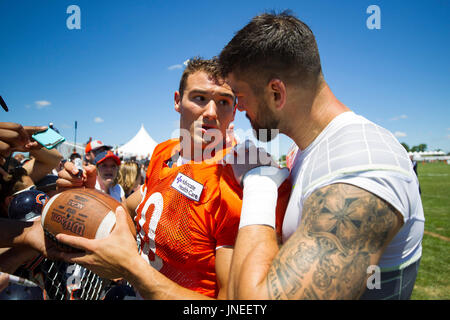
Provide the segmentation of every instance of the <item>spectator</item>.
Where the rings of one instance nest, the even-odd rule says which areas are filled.
[[[34,188],[58,165],[62,157],[56,149],[48,150],[44,148],[36,150],[30,150],[30,155],[31,159],[22,166],[17,160],[13,158],[9,159],[8,168],[3,168],[3,172],[0,176],[1,185],[0,194],[0,215],[4,217],[7,215],[7,208],[14,194],[23,190]]]
[[[116,200],[121,201],[125,200],[125,193],[122,187],[118,182],[119,178],[119,167],[121,163],[120,159],[111,151],[107,150],[97,154],[94,160],[95,164],[97,168],[97,179],[95,188],[104,192],[116,199]]]
[[[125,161],[120,164],[118,184],[121,185],[125,193],[125,197],[127,197],[137,190],[141,184],[141,169],[138,163],[134,161]]]
[[[85,148],[85,158],[87,163],[90,164],[95,164],[95,158],[99,153],[110,150],[113,147],[105,145],[100,141],[98,140],[93,140],[89,142],[88,142]]]
[[[0,122],[0,217],[0,248],[11,247],[11,250],[0,249],[2,253],[8,253],[13,258],[14,262],[9,263],[17,265],[39,252],[46,255],[51,248],[50,246],[45,247],[45,239],[43,231],[39,221],[29,222],[5,219],[8,215],[8,206],[17,193],[34,187],[35,181],[39,181],[47,175],[60,160],[61,156],[58,151],[45,149],[39,144],[31,139],[31,135],[36,132],[43,131],[47,127],[23,127],[19,124],[6,122]],[[31,159],[22,166],[16,159],[10,157],[14,151],[29,152]],[[10,254],[14,251],[18,254]]]

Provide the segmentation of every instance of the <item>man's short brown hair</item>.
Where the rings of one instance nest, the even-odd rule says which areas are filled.
[[[180,81],[179,88],[180,97],[182,98],[186,85],[187,80],[189,76],[199,71],[203,71],[211,77],[218,82],[223,82],[223,78],[221,75],[220,68],[218,63],[218,59],[215,57],[211,59],[204,59],[200,57],[195,57],[188,60],[187,65],[183,73]]]
[[[236,33],[233,38],[220,53],[219,60],[223,78],[232,72],[238,77],[255,82],[255,80],[267,82],[274,78],[278,78],[288,83],[292,81],[306,85],[316,83],[321,73],[321,64],[318,49],[314,35],[308,26],[293,15],[288,10],[279,14],[265,13],[254,17],[246,26]]]

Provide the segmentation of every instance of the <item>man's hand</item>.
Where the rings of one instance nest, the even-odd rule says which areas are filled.
[[[263,148],[257,148],[250,140],[246,140],[246,141],[242,143],[235,146],[231,151],[224,159],[225,163],[231,165],[236,179],[242,186],[244,176],[247,172],[254,168],[262,166],[272,166],[278,168],[278,165],[274,161],[270,154],[266,152]]]
[[[91,270],[102,278],[115,279],[124,277],[128,274],[130,265],[131,267],[136,258],[142,259],[139,255],[135,238],[130,231],[127,221],[126,213],[120,205],[116,210],[116,224],[113,230],[109,236],[103,239],[96,239],[92,240],[80,237],[59,234],[56,236],[57,240],[72,247],[80,249],[84,251],[83,253],[72,253],[60,252],[58,255],[59,258],[71,263],[77,263]]]
[[[58,175],[57,185],[58,191],[63,191],[70,188],[81,188],[79,187],[95,188],[97,174],[96,169],[94,165],[83,166],[83,173],[81,176],[77,176],[79,171],[72,162],[68,161],[64,163],[64,169],[59,172]]]
[[[44,231],[41,224],[41,219],[39,218],[33,222],[29,222],[26,224],[30,224],[29,227],[25,227],[22,235],[20,241],[19,245],[23,245],[27,247],[31,248],[37,251],[46,257],[53,258],[55,253],[56,254],[59,252],[54,242],[49,239],[45,236]]]
[[[2,165],[6,162],[6,158],[16,151],[24,152],[28,152],[32,150],[37,150],[43,147],[37,142],[32,140],[32,136],[34,133],[46,130],[48,128],[45,126],[23,126],[19,124],[10,122],[0,122],[0,165]]]

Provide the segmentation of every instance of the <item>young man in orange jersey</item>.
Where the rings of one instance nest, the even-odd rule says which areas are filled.
[[[226,144],[226,131],[235,115],[235,97],[229,86],[220,77],[216,60],[193,59],[189,62],[180,82],[180,87],[174,97],[176,111],[180,113],[180,139],[174,139],[161,143],[155,149],[146,176],[146,183],[125,201],[125,205],[135,221],[139,246],[139,256],[135,241],[124,224],[124,213],[120,208],[117,212],[117,225],[109,238],[99,241],[59,235],[58,239],[68,244],[85,250],[87,254],[61,254],[64,259],[84,265],[103,277],[114,278],[122,277],[131,283],[143,298],[154,299],[183,299],[226,298],[228,277],[234,243],[238,228],[242,199],[242,189],[235,179],[231,167],[223,165],[221,161],[228,150]],[[60,175],[59,186],[70,187],[83,185],[91,187],[90,177],[93,172],[92,167],[86,167],[83,179],[78,181],[70,172],[72,168],[69,163]],[[290,185],[285,184],[286,192]]]

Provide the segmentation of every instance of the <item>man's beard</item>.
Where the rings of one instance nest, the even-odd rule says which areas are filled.
[[[257,110],[256,119],[253,121],[246,113],[246,116],[249,120],[253,129],[253,134],[259,141],[264,142],[268,142],[272,140],[277,136],[279,132],[278,128],[279,120],[275,118],[275,114],[271,111],[266,102],[262,99],[259,103]]]

